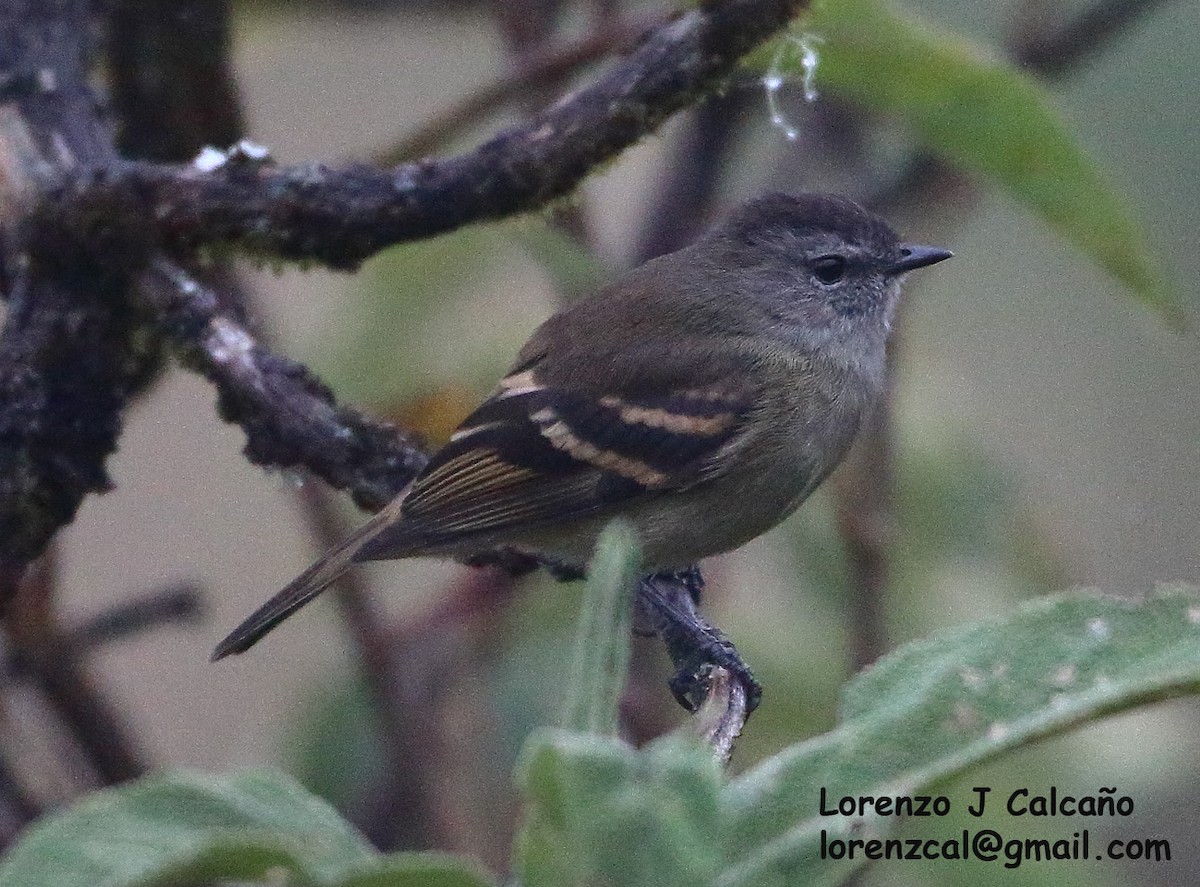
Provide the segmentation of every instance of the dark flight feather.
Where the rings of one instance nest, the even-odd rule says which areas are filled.
[[[356,554],[355,560],[385,559],[468,542],[472,539],[595,514],[641,495],[682,488],[708,476],[711,463],[740,430],[752,403],[743,393],[736,398],[721,389],[674,391],[655,396],[645,394],[626,400],[611,394],[598,400],[592,395],[531,385],[520,393],[509,393],[504,387],[464,421],[452,440],[435,457],[413,485],[403,505],[399,522],[379,533]]]
[[[471,414],[411,485],[409,490],[259,608],[215,648],[213,660],[243,651],[327,587],[356,562],[470,548],[471,542],[487,543],[522,530],[597,514],[637,497],[686,487],[718,472],[723,451],[734,444],[757,400],[757,389],[715,374],[707,380],[692,378],[685,384],[602,394],[541,383],[537,357],[528,358],[503,380],[496,393]]]
[[[244,652],[276,626],[326,588],[356,562],[358,551],[390,520],[394,520],[402,499],[398,497],[349,536],[256,610],[218,644],[210,659],[214,662],[232,654]]]

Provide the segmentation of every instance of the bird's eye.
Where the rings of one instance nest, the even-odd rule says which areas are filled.
[[[842,279],[847,269],[847,263],[844,257],[837,255],[826,255],[814,259],[811,264],[813,273],[820,282],[827,285],[832,285]]]

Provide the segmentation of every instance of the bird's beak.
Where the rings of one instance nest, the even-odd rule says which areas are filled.
[[[909,244],[901,244],[901,258],[888,269],[893,273],[902,273],[937,263],[952,257],[953,253],[947,250],[935,247]]]

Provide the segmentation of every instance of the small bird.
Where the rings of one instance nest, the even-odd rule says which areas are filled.
[[[738,208],[720,225],[686,248],[647,262],[541,324],[490,396],[469,415],[411,484],[371,519],[252,614],[214,649],[213,660],[244,651],[358,562],[428,555],[468,559],[497,550],[519,551],[565,571],[582,573],[601,528],[616,515],[630,520],[642,540],[645,572],[685,570],[704,557],[736,548],[776,525],[799,506],[840,462],[884,386],[886,340],[905,273],[950,258],[947,250],[901,243],[889,224],[844,197],[819,194],[767,194]]]

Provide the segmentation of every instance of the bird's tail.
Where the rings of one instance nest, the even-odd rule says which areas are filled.
[[[324,555],[299,576],[257,609],[215,647],[210,660],[214,662],[229,655],[243,653],[293,613],[318,595],[356,562],[364,546],[395,521],[402,496],[399,496],[333,549]]]

